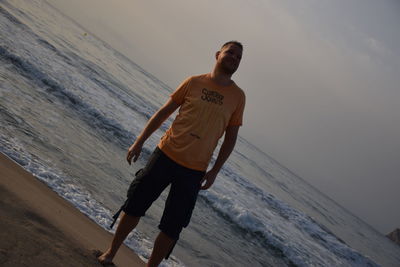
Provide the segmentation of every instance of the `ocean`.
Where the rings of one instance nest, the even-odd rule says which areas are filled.
[[[127,149],[152,115],[168,98],[173,89],[70,19],[44,0],[0,0],[0,151],[14,160],[102,227],[108,230],[112,215],[124,201],[127,189],[136,171],[142,167],[172,120],[168,120],[146,143],[140,159],[130,167],[125,159]],[[189,227],[184,230],[171,258],[163,263],[165,266],[400,266],[400,248],[380,233],[320,192],[294,173],[240,136],[236,147],[212,188],[201,192]],[[125,242],[145,261],[149,257],[167,193],[165,191]]]

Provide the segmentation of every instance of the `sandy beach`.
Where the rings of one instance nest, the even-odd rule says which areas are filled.
[[[105,250],[111,240],[112,235],[93,222],[69,203],[60,197],[45,185],[3,154],[0,155],[0,266],[22,266],[101,266],[93,255],[92,250],[96,249]],[[144,262],[131,250],[123,245],[114,260],[115,264],[120,267],[129,266],[145,266]]]

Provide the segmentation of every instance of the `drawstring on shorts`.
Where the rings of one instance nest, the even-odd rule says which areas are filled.
[[[110,226],[109,228],[112,229],[118,218],[124,206],[123,204],[120,209],[119,209],[115,215],[113,215],[113,221]]]

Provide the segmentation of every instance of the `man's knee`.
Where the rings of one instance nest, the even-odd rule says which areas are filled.
[[[131,215],[123,211],[122,213],[121,220],[125,220],[126,221],[138,223],[140,221],[141,217],[142,216],[139,216]]]
[[[165,224],[162,221],[158,227],[161,231],[162,232],[171,239],[177,241],[183,228],[183,227],[178,225],[178,224],[173,225],[171,224]]]

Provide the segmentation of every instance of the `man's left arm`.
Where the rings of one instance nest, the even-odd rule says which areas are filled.
[[[227,126],[223,143],[220,148],[218,156],[212,169],[211,169],[206,173],[201,182],[201,190],[205,190],[211,187],[215,180],[219,171],[232,152],[235,145],[239,129],[240,126]]]

